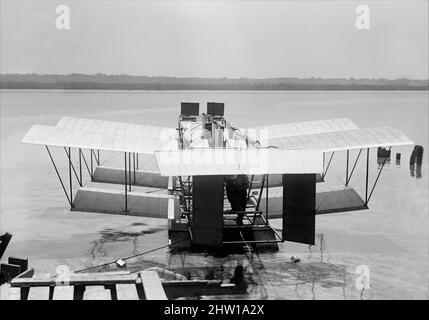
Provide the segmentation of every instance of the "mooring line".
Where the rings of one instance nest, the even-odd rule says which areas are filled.
[[[121,258],[121,260],[125,261],[142,255],[166,248],[166,247],[174,245],[187,240],[190,238],[186,238],[179,241],[159,247],[154,249],[148,250],[148,251],[133,255],[125,258]],[[75,271],[74,272],[76,273],[91,270],[102,267],[107,266],[111,264],[116,263],[119,259],[116,260],[111,262],[110,262],[102,264],[95,266],[82,269]]]

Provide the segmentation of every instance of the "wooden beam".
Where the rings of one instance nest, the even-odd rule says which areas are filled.
[[[116,284],[117,295],[117,299],[120,300],[139,300],[139,297],[136,288],[136,286],[132,284],[118,284],[117,286]]]
[[[130,274],[114,274],[116,275],[109,274],[91,273],[85,274],[70,274],[68,282],[69,286],[78,285],[76,286],[83,285],[83,286],[90,285],[102,285],[125,284],[135,284],[138,276]],[[45,286],[55,286],[57,281],[56,277],[51,277],[47,278],[16,278],[11,281],[11,287],[22,287]]]
[[[167,297],[162,285],[161,281],[156,271],[143,271],[139,273],[139,274],[142,281],[143,288],[146,300],[167,300]]]
[[[73,288],[73,300],[83,300],[84,294],[86,289],[85,285],[75,285]]]
[[[83,300],[110,300],[111,298],[111,294],[108,289],[107,291],[104,286],[89,286],[85,291],[84,295]]]
[[[49,298],[54,300],[58,299],[65,300],[72,299],[83,300],[87,286],[103,286],[108,289],[115,284],[117,295],[117,299],[173,299],[179,297],[187,297],[217,295],[232,294],[238,293],[237,287],[233,284],[224,284],[219,280],[175,280],[171,281],[161,280],[155,271],[143,271],[138,274],[121,274],[104,273],[70,274],[69,286],[56,286],[56,281],[55,277],[48,276],[44,277],[40,276],[32,277],[34,270],[30,269],[13,279],[11,282],[11,287],[21,287],[21,299],[27,299],[31,287],[50,287]]]
[[[5,283],[1,285],[0,290],[0,301],[7,300],[20,300],[20,288],[12,288],[9,283]]]
[[[49,298],[49,287],[34,287],[29,291],[28,300],[48,300]]]
[[[12,237],[12,234],[8,233],[6,233],[0,236],[0,259],[1,259]]]
[[[74,296],[74,288],[71,286],[58,286],[56,287],[51,287],[52,293],[50,291],[50,295],[52,295],[52,300],[73,300]]]
[[[182,280],[175,281],[166,281],[162,282],[162,284],[168,298],[168,299],[172,299],[180,297],[190,297],[201,296],[216,295],[235,294],[239,293],[235,285],[236,284],[224,284],[219,280],[190,280],[186,281]]]

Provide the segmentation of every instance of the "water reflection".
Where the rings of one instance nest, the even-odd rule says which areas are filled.
[[[379,169],[384,165],[382,164],[386,165],[390,165],[391,160],[390,157],[382,158],[384,157],[377,157],[378,170]]]
[[[420,179],[422,176],[422,166],[420,165],[412,165],[410,164],[409,168],[410,172],[410,176],[414,178]]]
[[[318,248],[320,252],[320,262],[323,263],[324,254],[325,248],[324,233],[320,234],[320,238],[319,245],[311,245],[308,246],[309,253],[308,260],[309,260],[312,258],[313,254],[313,247],[318,247]]]
[[[422,176],[423,149],[423,147],[419,145],[416,145],[413,150],[410,157],[409,166],[409,173],[412,178],[420,179]],[[377,168],[380,170],[384,165],[388,166],[391,162],[391,151],[384,148],[379,147],[377,151]],[[395,164],[400,167],[401,161],[401,153],[396,153],[395,160]]]
[[[378,147],[377,152],[377,159],[378,169],[379,169],[384,165],[389,165],[390,163],[391,150],[386,148]]]
[[[419,145],[416,145],[413,150],[410,157],[409,170],[410,168],[410,176],[414,178],[420,179],[422,176],[422,171],[423,151],[424,151],[423,146]]]
[[[396,153],[396,165],[399,166],[400,166],[401,158],[401,153]]]
[[[235,268],[233,277],[230,279],[230,283],[232,283],[236,285],[238,292],[244,293],[246,292],[248,287],[248,283],[245,278],[245,272],[244,267],[239,262]]]
[[[377,157],[384,158],[390,158],[391,152],[391,150],[390,149],[382,148],[383,147],[378,147],[377,152]]]

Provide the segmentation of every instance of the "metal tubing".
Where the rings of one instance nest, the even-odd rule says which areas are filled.
[[[55,170],[57,175],[59,179],[64,192],[71,207],[72,203],[70,200],[69,196],[62,180],[58,170],[53,159],[53,158],[47,145],[45,145],[46,148],[50,158]]]
[[[346,170],[346,187],[348,184],[348,179],[349,163],[349,150],[347,150],[347,155]]]
[[[366,204],[368,203],[372,195],[376,185],[378,181],[382,171],[384,167],[387,160],[387,157],[385,157],[381,167],[375,181],[368,198],[366,202]],[[389,152],[391,149],[391,147],[389,147]]]
[[[136,156],[137,163],[136,164],[136,168],[138,171],[139,167],[139,153],[137,153]]]
[[[249,186],[248,186],[249,188],[247,196],[248,200],[250,197],[251,191],[253,184],[254,175],[252,173],[251,177]]]
[[[267,173],[266,178],[266,225],[268,225],[268,219],[269,221],[268,213],[269,209],[268,211],[268,194],[269,184],[268,177],[269,177]]]
[[[133,168],[134,178],[133,176],[134,181],[134,185],[136,185],[136,157],[134,152],[133,155]]]
[[[361,148],[357,157],[355,161],[349,176],[346,182],[346,184],[347,186],[350,181],[353,174],[355,168],[357,164],[357,163],[362,151],[362,148]]]
[[[98,158],[97,155],[96,156],[95,151],[91,149],[91,153],[92,152],[95,159],[96,164],[99,165],[99,150],[97,150],[98,152]]]
[[[93,176],[94,175],[92,175],[89,167],[83,152],[82,150],[81,154],[83,159],[89,175],[90,175],[91,179],[92,182]]]
[[[125,151],[124,155],[125,165],[124,175],[125,181],[124,179],[125,193],[125,212],[129,211],[128,210],[127,205],[127,190],[128,188],[127,183],[128,185],[127,178],[127,154]]]
[[[365,204],[367,204],[368,200],[368,190],[369,174],[369,148],[367,148],[367,156],[366,173],[366,183],[365,200]]]
[[[80,186],[82,186],[82,182],[80,181],[82,181],[79,177],[72,162],[71,161],[69,153],[68,152],[66,147],[64,147],[64,149],[68,158],[71,163],[71,166],[72,168],[76,178]]]
[[[259,209],[261,199],[265,184],[265,177],[266,179],[265,175],[262,175],[262,181],[260,189],[258,196],[257,204],[255,210],[256,211],[260,210]]]
[[[72,191],[73,193],[72,186],[72,176],[71,171],[72,171],[71,154],[71,149],[69,146],[68,150],[69,156],[69,176],[70,194],[70,199],[72,209],[73,207],[73,198]]]
[[[128,166],[129,182],[128,180],[129,184],[129,191],[131,191],[131,183],[132,185],[131,176],[131,154],[129,151],[128,156]]]
[[[264,228],[267,226],[264,224],[255,224],[249,223],[251,224],[237,225],[224,225],[223,228],[228,229],[233,229],[256,228]]]
[[[283,240],[240,240],[236,241],[222,241],[222,244],[234,244],[251,243],[276,243],[283,242]]]
[[[91,174],[90,173],[91,177],[91,182],[93,178],[93,151],[94,150],[90,149],[90,160]]]
[[[81,187],[82,185],[82,180],[83,182],[82,177],[82,152],[80,147],[79,150],[79,173],[81,185],[80,183]]]
[[[325,152],[323,152],[323,173],[325,170]]]
[[[335,153],[335,151],[333,151],[331,156],[326,169],[322,177],[323,178],[325,177],[327,173],[331,163],[333,157]]]
[[[275,229],[274,229],[270,226],[268,224],[268,228],[272,230],[277,237],[277,238],[281,240],[281,242],[282,242],[286,241],[277,233]]]

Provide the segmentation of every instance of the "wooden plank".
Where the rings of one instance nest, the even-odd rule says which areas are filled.
[[[157,271],[144,271],[140,272],[140,277],[142,281],[143,288],[145,295],[146,300],[167,300],[167,297],[165,292],[161,283],[161,281],[156,272]]]
[[[106,290],[103,286],[87,286],[84,295],[83,300],[111,300],[110,290]]]
[[[20,300],[27,300],[29,293],[29,291],[31,287],[21,287],[20,290]]]
[[[73,286],[57,286],[54,288],[53,299],[54,300],[73,300],[73,294],[74,290]]]
[[[119,284],[117,283],[125,284],[130,283],[134,284],[137,278],[137,275],[129,274],[115,274],[117,275],[93,273],[95,274],[71,274],[69,278],[69,285],[100,285]],[[43,278],[34,277],[32,278],[16,278],[11,281],[12,287],[24,287],[43,286],[47,286],[56,285],[56,277],[51,277],[47,279]]]
[[[117,296],[118,300],[139,300],[139,297],[136,288],[136,286],[132,284],[118,284],[117,286],[116,284]]]
[[[20,289],[18,288],[12,288],[9,283],[5,283],[0,286],[0,300],[20,300]]]
[[[30,289],[28,297],[28,300],[48,300],[49,298],[49,287],[35,287]]]
[[[103,275],[129,275],[132,273],[129,271],[109,271],[111,272],[106,272],[100,273]],[[82,275],[84,275],[87,273],[82,273]]]
[[[236,294],[238,290],[234,284],[224,284],[219,280],[181,280],[177,281],[167,281],[161,282],[168,298],[169,299],[174,299],[180,297],[188,297],[216,295],[225,295]]]

